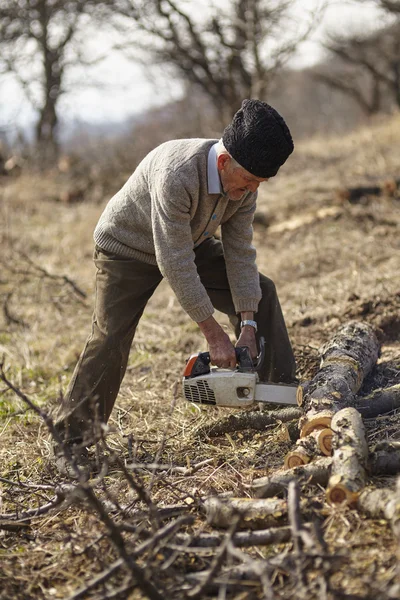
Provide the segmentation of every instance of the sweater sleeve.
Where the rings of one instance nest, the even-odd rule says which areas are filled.
[[[256,264],[256,251],[252,243],[253,233],[252,225],[256,206],[256,194],[251,194],[234,214],[221,227],[221,232],[228,278],[236,312],[249,311],[257,312],[259,302],[261,298],[261,291],[258,270]]]
[[[195,255],[190,223],[191,198],[175,173],[168,173],[158,184],[153,186],[151,195],[152,199],[152,225],[156,257],[158,266],[162,274],[168,281],[182,307],[194,321],[201,322],[213,314],[214,308],[204,286],[200,280],[195,263]]]

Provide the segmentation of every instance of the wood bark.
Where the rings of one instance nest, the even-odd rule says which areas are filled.
[[[249,487],[255,497],[262,498],[267,498],[284,494],[287,489],[289,481],[295,479],[302,483],[313,485],[327,486],[331,473],[332,457],[323,457],[304,465],[285,470],[279,471],[270,476],[255,479]],[[392,442],[385,442],[378,445],[369,455],[367,466],[368,473],[372,476],[387,476],[400,474],[400,443]]]
[[[376,417],[381,414],[387,413],[393,410],[400,408],[400,383],[391,387],[374,390],[370,395],[360,398],[358,398],[355,406],[364,418],[371,419]]]
[[[357,501],[357,508],[369,517],[377,519],[384,518],[390,521],[395,536],[400,542],[400,481],[398,478],[395,490],[384,488],[377,489],[365,488],[360,494]]]
[[[285,456],[284,465],[284,469],[289,469],[297,467],[308,464],[311,460],[314,454],[310,452],[309,449],[303,447],[299,447],[292,451]]]
[[[259,498],[267,498],[280,495],[285,492],[291,480],[297,480],[301,483],[307,483],[307,485],[320,485],[324,487],[327,485],[330,476],[330,472],[332,461],[332,457],[323,457],[309,464],[292,468],[287,470],[283,470],[275,473],[270,476],[255,479],[250,486],[254,495]]]
[[[332,464],[332,473],[328,483],[326,495],[328,502],[334,505],[355,505],[360,492],[364,488],[366,481],[366,469],[368,462],[368,449],[362,417],[356,409],[350,407],[340,411],[333,416],[332,427],[334,433],[333,444],[334,450]]]
[[[241,516],[241,526],[252,529],[263,529],[267,527],[276,527],[280,525],[280,520],[287,515],[287,504],[286,500],[275,498],[266,499],[238,498],[221,499],[217,496],[206,499],[204,505],[207,521],[212,526],[225,529],[230,527],[234,519],[239,515]]]
[[[265,529],[252,532],[238,532],[233,535],[232,540],[233,545],[239,547],[244,547],[286,543],[291,540],[291,531],[289,526]],[[183,533],[177,533],[174,538],[174,543],[182,544],[189,549],[194,548],[206,548],[219,547],[223,539],[222,534],[208,533],[202,533],[194,536]]]
[[[315,429],[330,427],[330,422],[334,413],[348,406],[355,404],[355,396],[360,388],[364,378],[370,371],[376,363],[381,348],[372,325],[353,321],[341,327],[332,339],[321,348],[321,367],[314,379],[305,386],[299,386],[297,400],[299,405],[305,410],[306,414],[300,421],[301,437],[305,436]]]
[[[380,475],[395,475],[400,473],[400,442],[384,442],[376,446],[373,452],[370,453],[368,464],[368,470],[371,474],[379,476]]]
[[[275,425],[279,422],[286,422],[298,419],[302,416],[303,412],[301,408],[291,407],[268,411],[255,411],[233,414],[228,417],[209,425],[198,428],[197,435],[202,439],[209,437],[219,437],[232,432],[250,429],[261,431],[265,430],[268,425]]]

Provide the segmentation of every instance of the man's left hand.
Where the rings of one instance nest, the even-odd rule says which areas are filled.
[[[251,356],[254,360],[257,357],[258,353],[256,339],[256,333],[254,327],[247,325],[241,329],[241,333],[236,343],[236,347],[248,347],[250,351]]]

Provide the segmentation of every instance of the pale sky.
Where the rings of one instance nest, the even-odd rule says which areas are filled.
[[[90,71],[91,80],[104,82],[101,88],[96,87],[78,86],[75,91],[65,96],[62,100],[61,112],[70,121],[78,120],[90,122],[120,121],[129,115],[137,113],[179,97],[180,87],[172,81],[161,77],[160,72],[139,66],[116,54],[111,52],[109,57],[96,68]],[[323,21],[311,39],[301,45],[297,54],[292,61],[292,65],[299,68],[317,62],[321,55],[321,50],[318,42],[323,36],[327,29],[345,32],[376,27],[379,13],[372,3],[366,3],[362,7],[354,1],[337,0],[327,9]],[[13,122],[17,121],[23,126],[32,121],[33,114],[15,84],[3,81],[0,85],[0,127],[6,120]],[[304,19],[307,12],[323,0],[298,0],[297,11],[299,23]],[[86,81],[87,76],[82,73],[79,77]],[[104,36],[101,41],[104,50]]]

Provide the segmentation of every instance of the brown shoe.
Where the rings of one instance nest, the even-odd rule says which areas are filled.
[[[95,466],[89,456],[88,448],[74,445],[72,446],[67,446],[68,453],[64,453],[62,449],[58,446],[53,446],[52,459],[57,470],[62,476],[66,476],[72,479],[83,479],[87,480],[94,471],[92,470]]]

